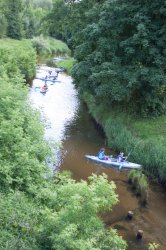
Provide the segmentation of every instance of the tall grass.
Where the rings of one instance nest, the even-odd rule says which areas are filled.
[[[135,190],[137,195],[141,196],[140,197],[141,202],[144,206],[147,202],[148,198],[148,183],[147,178],[141,171],[137,170],[131,170],[128,175],[128,180],[129,182]]]
[[[161,140],[157,139],[159,134],[158,129],[158,125],[156,120],[149,119],[150,124],[149,129],[151,132],[151,126],[153,126],[153,131],[155,131],[154,128],[156,125],[156,138],[154,133],[148,133],[148,120],[141,120],[141,118],[138,122],[135,118],[128,114],[119,112],[119,110],[111,110],[111,107],[107,107],[101,104],[97,106],[93,97],[86,93],[83,97],[87,104],[92,115],[96,120],[96,121],[102,125],[106,134],[108,140],[108,144],[111,148],[115,150],[124,151],[127,155],[130,153],[128,160],[136,162],[142,164],[146,173],[151,177],[159,180],[164,183],[166,183],[166,147],[163,143],[164,137],[166,141],[165,125],[166,123],[166,116],[159,119],[161,130],[161,135],[160,133]],[[145,134],[145,123],[146,125],[146,137]],[[139,123],[139,128],[137,126]]]
[[[70,57],[68,58],[67,58],[64,60],[56,63],[56,66],[59,67],[64,67],[65,71],[70,75],[71,75],[71,72],[73,67],[75,63],[75,59]]]

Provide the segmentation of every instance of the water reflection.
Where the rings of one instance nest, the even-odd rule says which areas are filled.
[[[30,94],[30,99],[32,102],[34,107],[40,110],[42,114],[42,118],[46,121],[45,134],[46,139],[50,141],[54,141],[58,143],[62,142],[64,139],[66,127],[75,119],[79,105],[79,100],[77,96],[77,93],[72,82],[71,77],[64,74],[58,74],[58,81],[52,82],[47,81],[48,87],[48,92],[44,95],[40,93],[40,88],[44,85],[44,81],[38,79],[34,79]],[[41,66],[37,72],[37,77],[45,78],[49,70],[53,70],[52,68],[45,66]]]

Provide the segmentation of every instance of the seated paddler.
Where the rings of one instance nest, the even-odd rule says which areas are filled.
[[[98,158],[101,160],[107,160],[107,156],[105,154],[105,148],[101,148],[98,154]]]
[[[127,157],[125,157],[123,152],[120,152],[120,153],[117,158],[118,163],[119,162],[122,162],[126,160]]]

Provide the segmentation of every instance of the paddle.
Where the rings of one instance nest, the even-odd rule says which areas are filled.
[[[128,161],[126,161],[133,151],[135,150],[136,146],[138,146],[138,144],[143,140],[139,140],[136,144],[132,150],[131,148],[131,150],[127,156],[125,160],[126,162]],[[119,166],[119,170],[121,170],[123,165],[123,164]]]

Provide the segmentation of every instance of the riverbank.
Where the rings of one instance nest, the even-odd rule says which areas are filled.
[[[75,63],[76,62],[74,58],[70,57],[66,57],[68,58],[65,58],[65,60],[58,62],[56,64],[57,67],[64,67],[66,73],[70,75],[71,75],[71,72],[73,67]]]
[[[97,106],[94,99],[90,94],[84,93],[83,98],[87,105],[91,114],[95,119],[103,128],[106,134],[108,141],[108,146],[112,149],[118,151],[124,151],[128,155],[130,152],[129,160],[142,164],[147,175],[151,178],[159,181],[165,184],[166,182],[166,127],[166,116],[159,117],[155,119],[149,118],[143,119],[137,118],[133,116],[123,112],[119,109],[111,109],[111,107],[106,107],[101,104]]]

